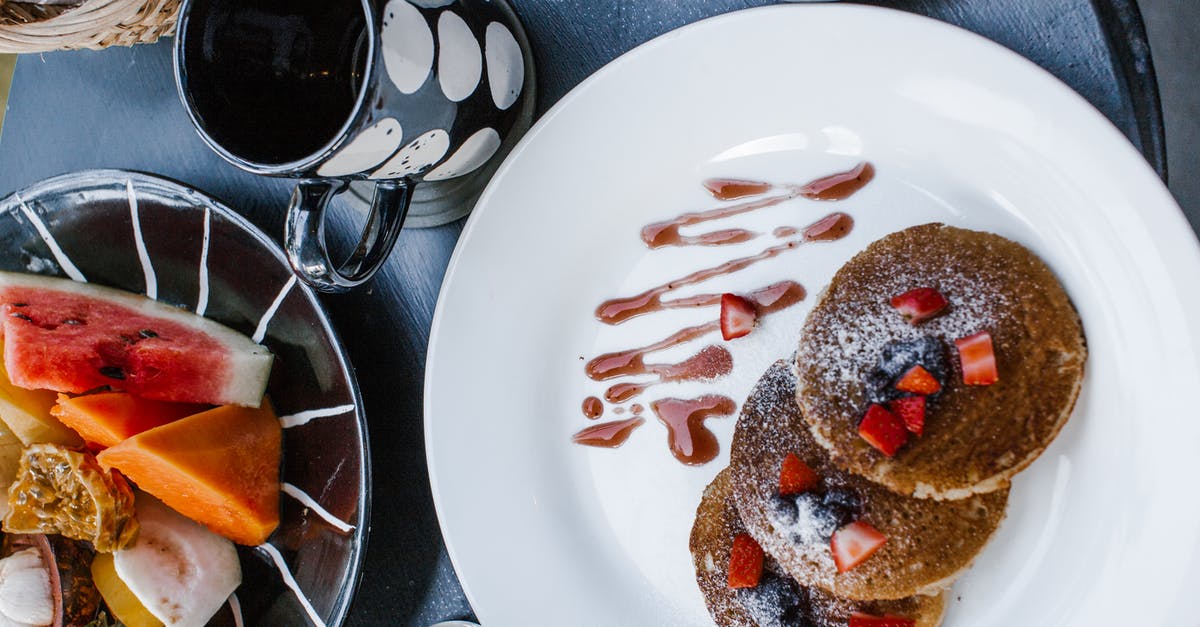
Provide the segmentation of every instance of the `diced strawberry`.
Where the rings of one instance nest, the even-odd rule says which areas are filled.
[[[914,365],[896,383],[895,388],[898,390],[915,394],[926,395],[936,394],[941,389],[941,385],[935,377],[920,365]]]
[[[872,404],[869,408],[859,426],[859,435],[874,447],[889,457],[893,456],[908,441],[908,432],[903,421],[879,404]]]
[[[915,627],[916,623],[915,619],[911,619],[892,615],[876,616],[860,612],[855,612],[850,616],[848,627]]]
[[[985,386],[996,382],[999,378],[991,336],[986,330],[954,341],[958,351],[963,373],[964,384]]]
[[[890,302],[910,323],[914,325],[934,317],[948,305],[947,299],[933,288],[924,287],[914,289],[893,297]]]
[[[720,325],[723,338],[729,340],[744,336],[751,332],[756,322],[757,312],[753,304],[743,297],[730,293],[724,293],[721,298]]]
[[[751,588],[757,586],[761,578],[764,560],[764,552],[758,543],[747,534],[742,533],[735,537],[732,546],[728,571],[728,587],[733,588]]]
[[[847,572],[863,562],[881,547],[887,541],[887,537],[866,522],[860,520],[851,523],[835,531],[831,538],[831,549],[836,567],[839,573]]]
[[[816,487],[820,480],[818,475],[794,453],[789,453],[784,458],[781,466],[779,490],[780,495],[793,495],[806,492]]]
[[[892,400],[888,404],[889,410],[900,418],[908,431],[918,436],[922,436],[925,421],[926,407],[926,400],[924,396],[909,396]]]

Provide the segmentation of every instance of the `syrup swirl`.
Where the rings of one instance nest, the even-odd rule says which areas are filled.
[[[803,238],[768,247],[756,254],[731,260],[710,268],[706,268],[656,286],[633,296],[610,299],[600,304],[595,311],[596,318],[607,324],[617,324],[642,314],[669,308],[692,307],[708,303],[695,297],[664,303],[663,296],[680,288],[700,283],[716,277],[733,273],[797,248],[810,241],[832,241],[848,234],[853,225],[852,217],[843,213],[833,213],[805,228]],[[710,294],[703,298],[711,298]]]
[[[623,375],[622,370],[632,368],[645,368],[641,364],[646,354],[679,345],[707,334],[719,330],[719,323],[714,321],[709,323],[685,328],[662,340],[637,348],[603,354],[589,361],[585,367],[585,371],[592,380],[605,380]],[[629,365],[635,363],[640,365],[634,366]]]
[[[585,417],[593,420],[598,418],[603,415],[604,409],[603,402],[598,398],[594,396],[590,396],[585,398],[582,404],[582,410]]]
[[[726,229],[695,236],[685,236],[680,233],[682,228],[714,220],[721,219],[776,205],[800,196],[813,200],[844,200],[862,188],[874,178],[874,168],[869,162],[861,162],[852,169],[819,178],[799,186],[788,186],[785,193],[747,202],[700,212],[689,212],[669,220],[652,223],[642,228],[641,237],[649,248],[654,249],[669,246],[707,245],[723,245],[743,242],[754,238],[758,234],[742,229]],[[703,184],[718,200],[729,200],[766,192],[772,188],[771,184],[733,179],[709,179]]]
[[[764,193],[773,187],[770,183],[740,179],[720,178],[712,178],[703,181],[702,185],[718,200],[731,200]]]
[[[868,184],[874,177],[875,172],[873,165],[868,162],[862,162],[853,168],[847,171],[823,177],[810,182],[800,188],[799,193],[808,199],[826,201],[845,200]]]
[[[732,369],[732,356],[725,347],[717,345],[709,345],[684,361],[673,364],[646,364],[644,359],[649,350],[639,349],[612,354],[611,360],[601,356],[596,368],[588,370],[588,376],[596,380],[605,380],[622,376],[656,374],[659,382],[666,382],[692,380],[710,380],[729,374]]]
[[[648,388],[650,384],[625,382],[616,384],[608,388],[604,394],[605,400],[615,404],[622,403],[635,397],[641,394]]]
[[[699,270],[634,295],[606,300],[594,310],[597,320],[615,326],[635,317],[671,309],[710,307],[720,304],[722,294],[707,293],[671,299],[663,298],[676,290],[739,271],[810,242],[827,242],[844,238],[855,226],[851,216],[836,211],[801,229],[793,226],[779,226],[770,233],[781,242],[756,253]],[[601,354],[586,363],[584,372],[593,380],[604,381],[616,378],[654,375],[650,380],[618,381],[603,393],[604,400],[616,406],[637,397],[654,385],[674,381],[718,379],[732,373],[732,355],[723,345],[709,345],[682,362],[671,364],[646,364],[646,355],[696,340],[720,329],[719,320],[680,329],[667,337],[644,346]],[[684,213],[670,220],[649,224],[641,229],[641,239],[651,250],[667,246],[709,246],[741,243],[760,236],[746,229],[728,228],[695,235],[683,235],[682,228],[770,207],[798,197],[822,201],[845,200],[874,179],[874,167],[864,161],[849,170],[816,179],[806,184],[780,186],[784,192],[706,211]],[[708,417],[732,415],[738,405],[728,397],[710,394],[694,399],[662,398],[649,404],[666,428],[672,454],[684,464],[697,465],[713,460],[720,450],[715,436],[703,423]],[[594,425],[574,434],[575,443],[612,448],[620,446],[643,421],[641,404],[630,406],[631,418]],[[744,294],[755,306],[759,318],[795,305],[806,297],[805,287],[794,281],[782,281]],[[763,195],[777,187],[769,183],[737,179],[707,179],[702,185],[718,200],[732,200]],[[583,403],[584,415],[591,419],[603,414],[603,401],[589,396]],[[626,411],[619,405],[612,410],[619,415]]]
[[[669,220],[650,224],[642,228],[641,239],[649,248],[654,249],[668,246],[703,245],[711,245],[744,241],[755,236],[752,232],[739,229],[729,229],[705,235],[692,237],[683,236],[679,231],[684,227],[733,216],[776,205],[795,198],[800,194],[798,190],[793,190],[787,193],[771,196],[766,198],[701,212],[686,213]],[[727,235],[719,236],[722,232]]]
[[[605,448],[616,448],[623,444],[635,429],[645,422],[645,418],[635,417],[627,419],[601,423],[586,428],[576,433],[571,439],[576,443],[589,446]]]
[[[684,361],[676,364],[644,364],[644,353],[639,354],[615,370],[597,374],[606,378],[620,376],[644,374],[657,374],[658,379],[647,382],[625,382],[612,385],[604,394],[606,400],[612,403],[620,403],[631,399],[639,395],[654,384],[666,382],[692,380],[713,380],[727,375],[732,372],[732,355],[724,347],[716,345],[708,345],[695,355]]]
[[[733,414],[736,409],[736,403],[728,397],[717,395],[706,395],[696,399],[663,398],[650,404],[660,421],[668,428],[668,440],[673,455],[681,462],[688,465],[698,465],[706,463],[716,457],[719,451],[719,446],[716,436],[703,424],[706,419],[713,416],[728,416]]]

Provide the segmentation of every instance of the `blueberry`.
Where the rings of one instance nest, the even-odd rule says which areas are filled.
[[[820,543],[827,543],[836,529],[840,527],[841,511],[835,511],[824,504],[821,496],[811,493],[804,493],[796,497],[797,515],[797,521],[792,527],[792,535],[794,540],[803,544]]]
[[[882,348],[876,367],[867,375],[867,397],[870,403],[883,403],[899,397],[903,394],[894,387],[896,381],[916,365],[921,365],[940,381],[945,382],[949,369],[943,342],[935,338],[926,336],[915,340],[890,342]]]
[[[778,530],[792,541],[801,545],[823,544],[828,542],[837,529],[860,517],[862,512],[861,499],[857,492],[846,488],[834,487],[822,494],[808,492],[793,496],[772,496],[768,503],[768,517]]]
[[[822,503],[833,515],[838,521],[839,528],[861,517],[862,513],[862,503],[860,495],[855,491],[845,488],[830,488],[822,498]]]
[[[770,520],[778,526],[785,527],[795,524],[797,517],[797,508],[794,498],[777,495],[772,495],[768,503],[768,516]]]
[[[789,577],[781,577],[770,571],[765,571],[757,587],[738,589],[735,593],[737,599],[748,612],[759,627],[816,627],[810,616],[810,610],[807,591]]]

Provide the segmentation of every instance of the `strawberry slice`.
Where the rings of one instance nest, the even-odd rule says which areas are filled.
[[[881,547],[887,541],[887,537],[866,522],[860,520],[851,523],[835,531],[831,538],[831,549],[836,567],[839,573],[847,572],[863,562]]]
[[[941,389],[941,385],[935,377],[919,364],[909,369],[896,383],[895,388],[901,391],[922,395],[929,395],[937,393]]]
[[[757,312],[753,304],[743,297],[730,293],[724,293],[721,298],[720,325],[722,335],[725,340],[731,340],[749,334],[755,325],[757,317]]]
[[[848,627],[915,627],[916,620],[892,615],[876,616],[860,612],[855,612],[850,616]]]
[[[923,435],[926,410],[926,400],[924,396],[910,396],[894,399],[888,403],[888,409],[902,420],[906,429],[917,436]]]
[[[995,383],[999,378],[991,336],[986,330],[954,341],[958,351],[963,373],[964,384],[985,386]]]
[[[736,535],[733,542],[728,570],[728,587],[733,588],[752,588],[758,585],[762,574],[764,559],[764,552],[758,543],[746,533]]]
[[[779,493],[784,496],[799,494],[813,489],[820,482],[820,477],[794,453],[789,453],[782,462],[780,474]]]
[[[908,432],[903,421],[879,404],[872,404],[861,422],[858,429],[859,435],[875,448],[889,457],[893,456],[908,441]]]
[[[910,323],[914,325],[934,317],[942,311],[948,304],[947,299],[935,289],[925,287],[911,290],[893,297],[890,302]]]

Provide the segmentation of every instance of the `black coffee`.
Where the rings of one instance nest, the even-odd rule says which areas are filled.
[[[353,112],[366,68],[368,43],[363,4],[357,0],[195,0],[185,26],[188,32],[181,60],[182,79],[202,128],[219,144],[239,158],[256,164],[273,165],[290,163],[312,155],[336,137]]]

